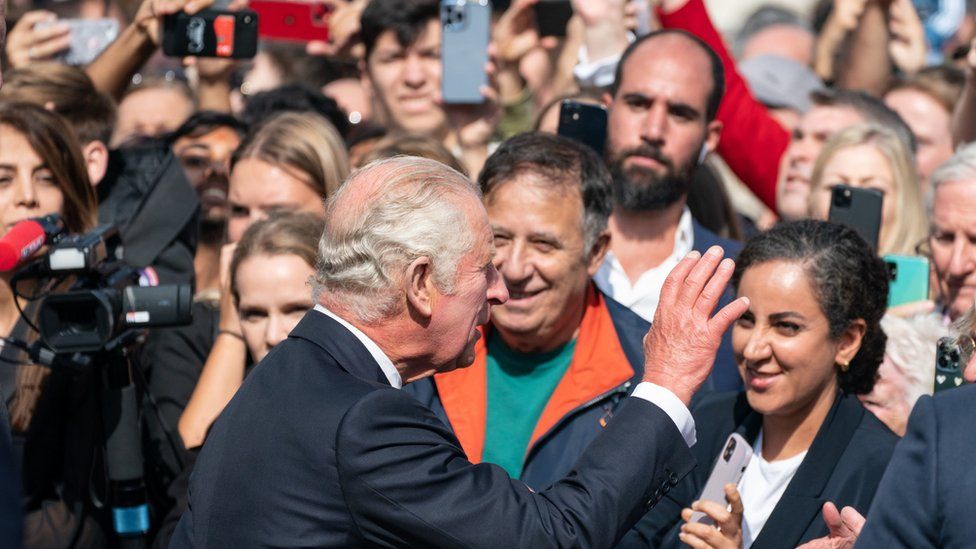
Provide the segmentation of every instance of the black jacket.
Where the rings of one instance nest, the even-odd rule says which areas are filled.
[[[693,466],[691,455],[675,424],[662,410],[647,401],[630,398],[603,433],[593,441],[568,478],[537,494],[493,464],[471,465],[453,435],[433,413],[405,392],[391,388],[375,360],[353,334],[329,317],[313,310],[253,371],[214,424],[191,476],[189,508],[178,525],[170,547],[363,547],[608,547],[658,501],[652,493],[677,483]]]
[[[793,547],[828,534],[821,515],[822,505],[830,500],[840,507],[851,506],[863,513],[869,508],[886,466],[891,458],[898,437],[861,405],[856,397],[839,394],[799,468],[753,545],[753,549]],[[753,444],[761,428],[762,416],[750,408],[744,393],[727,393],[707,396],[695,408],[693,413],[698,431],[698,443],[691,449],[700,465],[628,534],[620,547],[683,547],[678,538],[681,511],[699,496],[729,434],[736,432]]]

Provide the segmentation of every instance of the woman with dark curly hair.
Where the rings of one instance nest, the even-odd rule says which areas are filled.
[[[625,540],[624,546],[672,547],[683,543],[697,547],[793,547],[828,533],[820,514],[824,501],[830,500],[866,513],[898,438],[859,402],[856,395],[871,392],[884,354],[886,337],[879,324],[886,308],[889,278],[885,264],[852,229],[820,221],[807,220],[780,225],[750,240],[739,255],[732,282],[739,297],[749,297],[749,309],[732,328],[733,349],[745,387],[744,393],[706,395],[693,408],[699,442],[692,448],[699,466],[654,509]],[[738,486],[726,485],[726,502],[697,501],[712,469],[722,457],[729,434],[738,433],[752,445],[753,455]],[[710,516],[716,526],[688,521],[695,510]]]

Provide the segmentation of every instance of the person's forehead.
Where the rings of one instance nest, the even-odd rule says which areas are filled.
[[[800,124],[807,132],[822,132],[835,133],[849,126],[854,125],[863,121],[863,119],[859,113],[851,107],[840,105],[815,105],[811,109],[801,120]]]
[[[621,81],[618,87],[620,92],[649,90],[657,88],[667,88],[686,102],[698,98],[704,106],[712,86],[711,65],[708,55],[691,39],[678,35],[664,35],[641,43],[630,55],[621,71]]]
[[[441,28],[438,18],[430,19],[420,27],[412,42],[405,44],[401,43],[394,29],[388,29],[382,32],[377,38],[373,51],[374,54],[378,52],[391,53],[409,51],[422,51],[440,47],[441,40]]]
[[[953,219],[971,228],[976,234],[976,179],[969,180],[951,180],[940,183],[936,189],[933,204],[933,214],[937,221]]]
[[[531,208],[542,203],[546,207],[537,212],[527,212],[530,214],[542,214],[534,217],[550,220],[571,220],[569,229],[578,230],[577,220],[583,209],[582,193],[578,183],[573,181],[568,173],[563,181],[555,181],[546,176],[532,172],[522,171],[507,180],[496,185],[484,200],[492,223],[496,225],[499,214],[518,213],[499,210],[503,203],[510,207],[513,204],[521,204]]]

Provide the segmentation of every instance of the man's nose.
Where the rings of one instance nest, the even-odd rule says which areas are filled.
[[[420,87],[426,82],[427,76],[427,71],[424,62],[419,55],[414,54],[410,54],[405,57],[403,68],[403,79],[405,84],[411,87]]]
[[[643,116],[644,118],[641,127],[641,139],[650,143],[658,144],[663,143],[667,128],[667,111],[665,105],[653,105]]]
[[[495,265],[498,269],[507,284],[517,284],[526,280],[531,277],[532,269],[528,251],[523,243],[517,242],[498,251],[495,260]]]
[[[489,274],[489,282],[487,294],[487,299],[491,305],[501,305],[507,302],[509,298],[509,293],[506,285],[496,268],[492,264]]]
[[[969,240],[968,235],[960,235],[954,240],[952,254],[949,266],[949,275],[956,277],[964,277],[970,274],[976,267],[976,246]]]

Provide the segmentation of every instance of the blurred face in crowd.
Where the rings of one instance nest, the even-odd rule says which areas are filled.
[[[313,305],[307,281],[314,272],[313,267],[297,254],[251,256],[240,263],[236,275],[236,287],[239,298],[238,306],[243,338],[253,359],[258,362],[276,345],[285,339],[302,317]]]
[[[24,135],[7,125],[0,125],[0,204],[0,234],[5,234],[13,224],[28,218],[43,216],[62,212],[64,201],[64,195],[52,172],[46,166],[44,160],[39,157]]]
[[[131,139],[141,137],[156,137],[175,130],[193,114],[195,108],[191,99],[178,89],[168,87],[152,86],[129,93],[119,104],[116,127],[112,137],[112,147],[117,146]]]
[[[845,128],[863,121],[861,116],[852,108],[841,106],[823,106],[815,105],[801,120],[793,132],[792,139],[781,160],[777,188],[777,209],[781,218],[788,220],[806,218],[809,206],[811,177],[815,161],[826,141],[834,134]]]
[[[887,158],[875,145],[869,143],[844,148],[836,151],[824,167],[822,181],[811,198],[810,209],[810,217],[827,221],[831,202],[832,189],[839,184],[880,191],[884,197],[882,207],[882,221],[879,242],[889,242],[885,236],[894,228],[896,221],[898,200],[894,173],[891,165]]]
[[[951,114],[936,99],[921,91],[912,89],[897,89],[885,95],[885,103],[903,118],[917,138],[918,148],[916,159],[923,191],[927,191],[929,178],[936,168],[951,157],[953,153],[951,134]]]
[[[271,55],[263,51],[259,51],[251,61],[243,76],[241,86],[232,90],[230,99],[232,111],[237,114],[243,111],[247,97],[252,96],[260,92],[271,90],[284,84],[285,80],[284,74]]]
[[[581,194],[576,183],[555,184],[534,173],[525,172],[496,187],[484,199],[492,227],[496,252],[494,262],[509,292],[509,302],[494,309],[493,325],[509,347],[524,352],[541,352],[551,350],[569,341],[578,328],[585,303],[587,285],[600,266],[606,249],[606,238],[601,243],[599,251],[592,253],[587,249],[583,232],[583,206]]]
[[[713,87],[709,57],[693,41],[681,35],[664,35],[643,42],[626,61],[615,96],[606,95],[604,99],[609,108],[608,119],[607,160],[614,180],[617,203],[628,210],[637,211],[662,209],[685,197],[703,145],[712,151],[717,144],[721,123],[705,121],[708,98]]]
[[[771,54],[790,59],[806,66],[812,66],[815,37],[810,31],[793,25],[783,24],[776,24],[767,27],[754,34],[743,46],[740,62],[758,55]]]
[[[250,225],[275,213],[291,212],[296,213],[302,212],[325,215],[323,199],[313,188],[305,175],[292,168],[275,165],[256,158],[246,158],[237,162],[231,174],[228,198],[230,206],[230,218],[228,222],[228,242],[237,242]]]
[[[890,356],[886,354],[879,370],[879,378],[876,382],[871,393],[857,396],[868,410],[869,410],[895,433],[900,436],[904,436],[911,408],[908,403],[906,396],[906,388],[909,382],[905,375],[892,362]]]
[[[745,271],[739,284],[738,295],[750,298],[750,308],[734,325],[732,335],[733,349],[745,387],[750,407],[764,415],[802,418],[812,410],[830,406],[838,387],[837,364],[849,360],[860,344],[859,337],[852,337],[846,332],[837,340],[831,339],[828,320],[822,310],[811,282],[802,264],[788,261],[771,261],[757,264]]]
[[[198,137],[186,136],[179,138],[173,145],[173,149],[182,166],[191,184],[196,190],[200,199],[203,218],[212,221],[227,220],[229,213],[227,204],[229,161],[232,154],[240,142],[240,137],[234,129],[224,126],[220,126],[207,133]]]
[[[933,263],[940,280],[940,289],[945,303],[949,308],[949,315],[954,320],[961,316],[972,307],[976,296],[976,181],[948,181],[939,185],[935,191],[932,212],[932,234],[929,240],[931,246]]]
[[[410,132],[440,138],[446,127],[445,112],[436,102],[440,93],[441,79],[440,49],[441,45],[441,28],[438,19],[431,19],[412,44],[405,46],[399,43],[393,30],[384,31],[378,38],[372,51],[366,61],[364,76],[380,109],[390,126]]]
[[[323,94],[335,100],[343,112],[347,114],[350,123],[357,124],[372,118],[371,101],[368,92],[363,86],[360,80],[353,78],[342,78],[325,85],[322,89]]]

